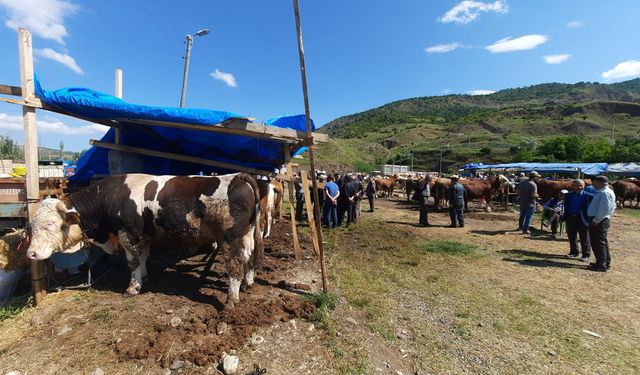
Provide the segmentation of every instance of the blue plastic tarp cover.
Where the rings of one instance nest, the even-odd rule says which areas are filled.
[[[482,165],[480,169],[511,169],[525,172],[532,171],[554,173],[570,173],[577,172],[579,169],[583,174],[590,175],[597,175],[605,173],[607,170],[607,163],[536,163],[520,162],[518,163],[508,163],[498,164]],[[471,169],[478,169],[476,168],[468,168]]]
[[[274,171],[284,163],[282,143],[267,139],[203,131],[178,129],[158,126],[143,126],[127,120],[150,120],[177,123],[216,126],[227,120],[248,118],[231,112],[205,109],[162,107],[135,104],[126,102],[116,97],[86,88],[65,88],[52,91],[44,90],[36,76],[35,84],[37,95],[45,106],[59,108],[71,116],[93,121],[117,120],[121,125],[121,145],[129,146],[229,163],[245,167],[268,171]],[[142,159],[141,168],[138,172],[159,175],[185,175],[235,172],[215,167],[149,156],[138,156]],[[88,182],[94,175],[109,175],[109,150],[102,148],[92,147],[79,159],[75,174],[69,180],[77,182]],[[306,131],[306,117],[302,115],[277,117],[267,121],[267,125]],[[110,128],[100,141],[113,143],[115,138],[115,130]],[[305,150],[297,150],[297,154]]]
[[[640,177],[640,164],[631,162],[632,163],[619,163],[609,164],[607,169],[607,173],[615,174],[625,176],[631,176]]]

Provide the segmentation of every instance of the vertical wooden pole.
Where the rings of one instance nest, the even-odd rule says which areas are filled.
[[[294,252],[296,259],[301,259],[301,251],[298,237],[295,213],[294,183],[293,178],[293,168],[290,161],[290,156],[287,144],[284,144],[283,150],[286,170],[286,174],[289,178],[289,181],[287,181],[288,194],[289,198],[291,219],[292,233],[293,242],[294,246]]]
[[[294,12],[296,27],[298,47],[302,86],[303,96],[305,109],[306,125],[306,136],[309,146],[308,150],[310,163],[310,171],[312,184],[313,194],[315,202],[319,202],[317,178],[316,174],[314,152],[313,140],[307,84],[305,59],[298,0],[293,0]],[[327,293],[328,289],[327,269],[324,256],[322,236],[322,230],[320,218],[320,211],[319,204],[314,205],[315,218],[315,222],[317,233],[317,239],[319,247],[321,269],[323,288],[323,292]]]
[[[116,69],[115,72],[115,96],[121,99],[122,99],[122,70],[120,69]],[[114,143],[116,144],[120,144],[121,142],[121,129],[117,128],[114,129],[115,134],[115,138]]]
[[[34,216],[39,200],[38,146],[36,120],[36,112],[35,108],[23,106],[24,142],[24,148],[26,171],[26,182],[28,215],[30,221]],[[35,98],[32,44],[32,37],[30,32],[23,28],[19,28],[18,36],[21,82],[23,99],[27,102]],[[34,300],[36,305],[41,302],[46,293],[45,266],[43,261],[31,260],[31,267],[32,289]]]
[[[303,188],[305,200],[305,204],[306,208],[312,241],[317,258],[320,256],[320,252],[318,243],[317,232],[315,225],[313,204],[312,204],[309,180],[308,177],[308,173],[305,171],[301,171],[301,180]]]

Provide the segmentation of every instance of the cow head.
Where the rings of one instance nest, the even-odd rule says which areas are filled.
[[[57,199],[50,198],[42,201],[30,223],[32,239],[27,254],[28,258],[38,260],[47,259],[55,252],[73,252],[82,248],[84,235],[80,223],[80,217],[77,211],[68,209],[64,203]]]

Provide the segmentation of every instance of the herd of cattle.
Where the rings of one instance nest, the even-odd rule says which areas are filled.
[[[503,174],[482,179],[459,179],[467,192],[465,204],[466,209],[469,201],[477,199],[490,211],[489,203],[497,196],[504,197],[510,193],[514,193],[517,183],[509,181]],[[411,195],[418,187],[423,178],[403,178],[396,175],[389,177],[375,179],[377,191],[389,197],[399,186],[406,194],[407,200],[411,200]],[[640,181],[634,178],[611,182],[611,186],[615,193],[618,204],[623,209],[627,201],[636,201],[636,208],[640,203]],[[542,202],[558,197],[561,190],[565,189],[570,191],[572,187],[572,180],[550,180],[542,178],[535,178],[539,197]],[[425,177],[428,181],[435,206],[439,209],[448,203],[449,189],[451,185],[451,180],[447,178],[428,175]],[[591,184],[590,179],[584,179],[587,185]]]
[[[124,250],[131,276],[127,292],[134,295],[139,293],[147,273],[146,263],[152,247],[166,249],[205,249],[214,254],[221,249],[225,257],[229,285],[226,306],[231,309],[238,300],[242,280],[248,287],[254,283],[254,270],[260,266],[264,254],[263,239],[269,235],[271,224],[278,215],[282,187],[280,183],[258,180],[246,173],[218,176],[159,176],[133,174],[110,177],[61,199],[49,198],[42,201],[30,223],[30,244],[26,255],[31,259],[43,260],[50,257],[55,252],[73,252],[90,245],[96,245],[111,255]]]

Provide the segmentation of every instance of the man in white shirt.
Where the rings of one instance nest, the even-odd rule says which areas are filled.
[[[590,269],[601,272],[605,272],[610,268],[611,258],[607,236],[610,225],[610,219],[616,207],[616,198],[614,193],[608,184],[608,178],[605,176],[598,176],[593,179],[593,186],[597,192],[587,210],[587,215],[590,220],[590,225],[589,232],[593,251],[596,258],[596,262],[590,264]]]

